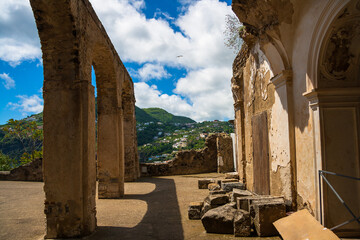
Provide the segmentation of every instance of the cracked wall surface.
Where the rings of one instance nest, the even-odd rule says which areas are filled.
[[[325,226],[331,227],[346,219],[327,186],[320,197],[319,190],[318,171],[325,169],[354,176],[360,176],[359,149],[359,134],[359,105],[360,101],[359,76],[359,43],[359,19],[360,1],[356,0],[313,1],[283,0],[256,1],[242,0],[233,0],[232,9],[245,27],[239,32],[244,41],[243,47],[233,63],[233,77],[231,81],[233,90],[237,144],[237,157],[240,177],[244,179],[249,189],[254,188],[254,182],[259,181],[254,171],[254,151],[258,143],[254,142],[253,129],[253,117],[266,112],[267,126],[256,126],[260,132],[268,131],[269,156],[266,160],[269,164],[269,173],[268,182],[271,194],[285,196],[288,207],[295,210],[305,208],[320,220],[321,215],[325,220]],[[360,187],[336,179],[332,179],[356,212],[360,210],[348,192],[354,192],[355,199],[360,200]],[[337,234],[345,233],[355,236],[360,236],[359,226],[349,224],[338,230]],[[348,132],[349,138],[344,138],[344,132]],[[353,166],[357,170],[352,170],[346,166]],[[323,212],[319,211],[322,204]]]

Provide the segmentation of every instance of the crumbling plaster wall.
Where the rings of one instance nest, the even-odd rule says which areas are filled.
[[[280,194],[298,204],[298,208],[306,207],[313,213],[316,206],[316,174],[314,164],[313,120],[309,102],[303,95],[307,89],[306,77],[308,66],[308,54],[313,33],[317,21],[328,1],[268,1],[264,3],[260,1],[241,1],[233,0],[233,10],[246,27],[243,37],[245,42],[249,44],[252,52],[257,48],[267,57],[270,69],[275,78],[282,75],[284,71],[291,70],[290,77],[287,81],[286,90],[280,86],[275,89],[271,86],[269,95],[273,95],[272,100],[267,106],[263,103],[256,103],[252,110],[247,106],[253,102],[250,92],[254,92],[251,75],[244,76],[244,98],[245,114],[244,118],[245,127],[246,179],[247,184],[250,188],[253,183],[251,166],[252,160],[251,127],[251,116],[258,110],[267,110],[269,122],[270,167],[271,171],[271,194]],[[235,112],[237,129],[241,127],[239,117]],[[247,72],[252,72],[249,68],[251,64],[247,63],[245,67]],[[256,98],[261,99],[261,94],[255,94]],[[248,59],[250,63],[252,57]],[[253,72],[258,70],[254,68]]]

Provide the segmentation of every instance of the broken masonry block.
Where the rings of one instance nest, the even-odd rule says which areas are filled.
[[[202,216],[209,210],[226,204],[229,202],[229,198],[228,195],[224,194],[215,194],[211,195],[211,194],[204,199],[204,203],[203,207],[201,211],[201,216]],[[236,208],[236,205],[235,206]]]
[[[210,183],[209,185],[208,183],[208,188],[210,191],[219,190],[221,189],[219,185],[216,183]]]
[[[200,217],[201,215],[201,219],[205,213],[211,209],[213,208],[211,207],[210,203],[205,201],[201,210]]]
[[[259,237],[271,236],[278,235],[277,231],[273,224],[277,220],[286,216],[286,207],[284,202],[280,203],[279,199],[275,200],[266,201],[262,200],[258,201],[253,201],[252,206],[254,210],[255,214],[254,221],[255,229]]]
[[[189,205],[188,212],[188,216],[190,220],[197,220],[201,219],[201,211],[203,206],[203,202],[191,202]]]
[[[239,174],[236,172],[227,172],[229,173],[225,173],[225,179],[239,179]]]
[[[253,195],[253,193],[247,190],[243,190],[235,188],[233,188],[233,191],[231,193],[231,202],[237,202],[237,199],[238,197],[251,196]]]
[[[230,192],[235,188],[243,190],[245,190],[245,184],[238,182],[222,182],[221,187],[224,190],[228,192]]]
[[[246,211],[242,210],[237,210],[237,211],[234,218],[234,236],[237,237],[245,237],[250,236],[251,232],[251,222],[250,213]]]
[[[201,189],[208,189],[208,184],[213,183],[216,181],[213,179],[199,179],[198,182],[198,188]]]
[[[221,190],[210,190],[209,194],[211,195],[222,194],[226,194],[226,191],[219,189]]]
[[[216,207],[222,205],[223,205],[229,202],[229,198],[228,195],[224,194],[216,194],[214,195],[210,195],[204,200],[208,202],[209,202],[211,206]]]
[[[230,203],[213,209],[208,210],[202,217],[201,220],[204,227],[207,233],[231,234],[235,233],[234,232],[233,219],[234,221],[235,213],[238,211],[234,208],[236,204]]]
[[[253,201],[258,200],[265,199],[263,200],[270,199],[279,199],[283,201],[284,201],[284,197],[265,195],[253,195],[251,196],[238,196],[236,200],[237,204],[237,208],[240,209],[250,212],[250,205],[251,205]]]

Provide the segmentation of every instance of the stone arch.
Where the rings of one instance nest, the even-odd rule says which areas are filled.
[[[315,136],[315,157],[316,175],[320,169],[354,177],[360,177],[360,138],[360,81],[359,77],[360,61],[360,49],[358,45],[360,37],[360,1],[333,1],[329,2],[318,22],[312,39],[308,63],[307,84],[308,92],[304,95],[309,99],[312,110]],[[352,218],[327,185],[323,183],[323,193],[317,195],[318,218],[323,219],[326,227],[331,228]],[[356,214],[360,215],[360,184],[334,176],[328,176],[329,180],[339,194]],[[354,221],[335,230],[339,236],[360,236],[360,225]],[[320,213],[320,205],[324,207]],[[322,182],[317,182],[317,188]]]
[[[319,57],[320,53],[321,45],[329,28],[331,24],[334,20],[344,8],[351,0],[344,0],[340,1],[334,0],[328,1],[328,2],[318,20],[314,29],[310,44],[309,51],[309,55],[307,63],[308,63],[307,68],[307,93],[318,87],[318,82],[317,73]]]
[[[98,150],[97,154],[98,158],[98,194],[99,198],[118,198],[124,196],[124,140],[123,117],[121,91],[124,80],[123,75],[125,69],[117,68],[116,61],[111,50],[97,41],[92,48],[92,63],[94,67],[96,78],[98,109]]]
[[[102,25],[88,0],[72,0],[60,1],[30,0],[31,5],[35,18],[40,38],[43,55],[44,77],[44,158],[43,163],[46,223],[46,238],[68,238],[88,235],[96,229],[96,220],[95,198],[96,190],[95,141],[95,101],[94,88],[91,83],[91,65],[95,68],[99,97],[99,160],[100,164],[99,173],[99,197],[110,198],[118,198],[124,194],[124,151],[123,106],[123,95],[128,94],[133,95],[133,88],[122,89],[125,81],[132,85],[131,79],[116,52]],[[136,131],[128,140],[136,143]],[[131,124],[135,124],[134,118]]]

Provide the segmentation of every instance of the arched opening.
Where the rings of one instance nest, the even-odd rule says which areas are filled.
[[[360,178],[360,129],[360,82],[359,78],[360,56],[360,49],[358,44],[360,40],[360,34],[358,29],[360,5],[355,0],[338,10],[334,18],[329,22],[321,41],[317,38],[318,42],[312,45],[319,47],[318,58],[313,63],[316,68],[315,72],[310,71],[311,83],[308,78],[308,89],[314,86],[313,90],[305,95],[309,98],[311,107],[314,111],[314,128],[319,137],[315,142],[316,160],[316,171],[322,170],[357,178]],[[332,228],[354,218],[325,181],[320,181],[319,188],[323,190],[318,196],[318,204],[323,207],[321,213],[319,210],[319,218],[323,218],[325,227]],[[335,175],[326,175],[326,177],[337,193],[356,216],[360,215],[360,182]],[[360,236],[360,224],[356,221],[338,227],[333,231],[342,236]]]
[[[97,91],[98,135],[97,141],[98,145],[98,179],[99,183],[98,188],[98,194],[99,198],[121,198],[124,194],[124,157],[123,134],[123,117],[121,95],[121,90],[123,81],[123,70],[116,74],[114,60],[109,50],[105,47],[101,45],[96,45],[93,49],[93,65],[95,70]]]

